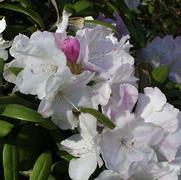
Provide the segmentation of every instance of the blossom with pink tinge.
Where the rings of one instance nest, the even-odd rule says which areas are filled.
[[[80,50],[80,42],[75,38],[66,38],[63,42],[59,47],[64,53],[68,61],[70,61],[72,63],[76,63],[78,59]]]

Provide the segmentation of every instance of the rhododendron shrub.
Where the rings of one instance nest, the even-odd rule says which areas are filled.
[[[169,34],[162,38],[156,37],[150,44],[149,39],[143,40],[144,35],[131,24],[135,19],[134,14],[150,2],[130,1],[120,2],[122,10],[125,14],[119,13],[117,1],[106,2],[107,12],[112,8],[112,17],[106,17],[106,11],[102,11],[105,7],[90,1],[78,1],[70,3],[62,3],[63,9],[59,7],[61,3],[52,0],[47,2],[45,7],[37,2],[37,9],[41,6],[45,13],[47,7],[54,8],[57,16],[44,17],[34,9],[34,5],[32,1],[4,2],[0,1],[0,8],[16,11],[27,15],[33,25],[24,32],[20,24],[15,27],[21,29],[15,34],[7,35],[11,25],[11,15],[2,11],[3,17],[0,21],[0,64],[1,68],[0,91],[0,114],[2,118],[0,122],[0,148],[2,155],[2,179],[8,180],[28,179],[33,180],[38,179],[45,180],[53,179],[94,180],[178,180],[181,172],[181,125],[180,98],[181,93],[180,82],[181,75],[180,68],[180,51],[181,47],[180,36],[174,38]],[[96,16],[87,10],[94,7],[100,9]],[[85,17],[80,12],[89,12],[92,17]],[[83,17],[74,17],[76,13]],[[149,81],[142,81],[145,77]],[[128,11],[130,16],[125,15]]]

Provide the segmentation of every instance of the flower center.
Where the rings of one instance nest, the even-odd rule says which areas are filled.
[[[134,146],[134,141],[133,141],[128,138],[122,138],[118,141],[120,141],[120,147],[130,148]]]
[[[83,69],[82,70],[82,65],[80,64],[75,64],[68,61],[67,60],[67,65],[72,73],[72,74],[76,75],[81,74]]]

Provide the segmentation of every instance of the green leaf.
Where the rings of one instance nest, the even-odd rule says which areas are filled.
[[[14,125],[8,122],[0,120],[0,138],[5,136],[13,129]]]
[[[110,29],[114,32],[117,32],[117,28],[114,26],[112,24],[101,21],[97,20],[85,20],[85,23],[90,23],[104,26]]]
[[[42,18],[40,17],[38,13],[31,9],[27,8],[25,8],[19,5],[15,5],[11,3],[12,4],[8,3],[0,3],[0,8],[6,9],[22,13],[28,16],[41,27],[43,28],[44,27],[44,23]]]
[[[118,13],[119,11],[116,6],[109,1],[107,0],[105,0],[105,4],[113,10],[113,11]]]
[[[0,75],[2,75],[4,71],[4,60],[0,58]]]
[[[169,69],[168,66],[164,65],[165,66],[161,66],[153,70],[151,74],[153,79],[157,82],[161,83],[162,84],[166,81],[169,73]]]
[[[45,152],[40,155],[35,163],[34,168],[33,166],[33,170],[30,177],[30,180],[45,180],[47,179],[49,175],[51,170],[52,158],[50,152]]]
[[[149,14],[153,14],[154,12],[154,6],[151,4],[149,4],[148,9]]]
[[[9,67],[8,69],[7,67],[7,71],[10,73],[14,74],[16,77],[23,69],[24,68],[16,67]]]
[[[71,159],[74,158],[72,155],[68,154],[64,155],[62,155],[61,158],[69,162],[70,162]]]
[[[77,158],[73,156],[65,151],[57,151],[57,153],[60,157],[68,162],[72,159],[75,158]]]
[[[7,105],[1,105],[0,108],[0,115],[3,116],[12,118],[17,119],[24,121],[28,121],[37,123],[45,121],[41,115],[36,111],[32,109],[25,107],[21,105],[15,104],[9,104]]]
[[[17,146],[8,144],[5,144],[3,150],[3,161],[4,175],[4,179],[7,180],[19,180],[18,173],[18,150]]]
[[[113,122],[106,116],[100,112],[94,109],[88,108],[80,108],[80,112],[84,113],[88,113],[92,115],[93,116],[98,119],[98,121],[107,127],[111,129],[113,129],[115,126]]]
[[[93,6],[93,4],[89,1],[84,0],[82,1],[78,1],[72,5],[72,7],[76,12],[77,13],[78,13],[84,10]]]
[[[46,120],[38,124],[40,125],[44,128],[48,130],[55,130],[59,128],[49,119],[46,119]]]
[[[15,1],[20,3],[22,6],[26,8],[31,7],[31,1],[29,0],[15,0]]]
[[[0,105],[5,104],[16,104],[25,105],[29,107],[33,107],[35,105],[33,103],[24,99],[20,97],[15,94],[11,94],[8,96],[0,96]]]

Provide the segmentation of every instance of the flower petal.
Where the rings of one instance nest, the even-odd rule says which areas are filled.
[[[74,159],[71,160],[69,166],[69,173],[70,177],[74,180],[88,180],[90,176],[95,170],[97,166],[97,162],[95,154],[92,154],[90,153],[86,155],[85,156],[80,158]]]

